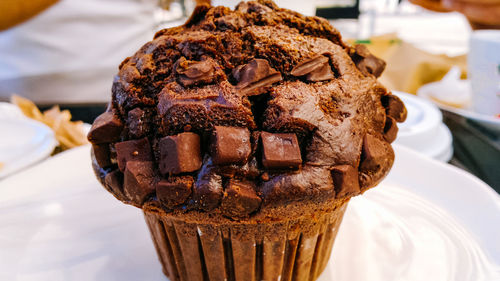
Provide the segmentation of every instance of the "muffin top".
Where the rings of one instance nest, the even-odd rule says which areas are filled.
[[[397,124],[406,118],[406,110],[401,100],[387,91],[376,79],[384,69],[385,63],[368,52],[364,46],[351,47],[343,43],[340,34],[325,19],[305,16],[289,10],[278,8],[271,0],[241,2],[234,10],[224,7],[197,6],[191,17],[183,26],[161,30],[135,54],[122,62],[112,88],[112,101],[107,111],[96,119],[88,136],[93,146],[94,168],[103,185],[120,200],[138,207],[153,206],[168,212],[187,212],[191,210],[221,214],[232,219],[248,218],[264,209],[300,201],[346,200],[376,185],[388,172],[394,160],[394,154],[390,144],[397,135]]]

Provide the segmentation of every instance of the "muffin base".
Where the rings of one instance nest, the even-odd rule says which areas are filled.
[[[275,280],[284,281],[297,280],[301,281],[316,280],[325,268],[328,262],[335,238],[342,220],[348,201],[336,202],[333,209],[330,201],[321,204],[329,204],[324,209],[316,205],[314,209],[306,208],[302,215],[285,217],[280,220],[273,219],[265,221],[251,220],[237,222],[216,218],[198,216],[192,212],[185,214],[174,214],[145,209],[144,215],[165,274],[172,281],[212,281]]]

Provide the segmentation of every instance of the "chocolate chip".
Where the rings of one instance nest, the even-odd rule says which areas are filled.
[[[126,200],[123,189],[123,173],[118,170],[116,170],[109,172],[105,177],[105,184],[109,187],[116,197],[120,199],[121,200]]]
[[[186,132],[173,136],[168,136],[161,139],[159,143],[160,157],[159,169],[162,174],[177,174],[185,172],[192,172],[198,170],[201,166],[202,162],[200,148],[200,138],[196,133]]]
[[[363,140],[363,144],[362,148],[360,169],[365,170],[377,170],[381,164],[385,162],[386,155],[386,151],[385,146],[382,140],[380,140],[372,135],[366,134]]]
[[[128,127],[130,135],[134,138],[140,138],[145,136],[149,131],[149,127],[150,125],[145,111],[139,108],[136,108],[128,112]]]
[[[353,57],[352,57],[358,69],[366,76],[370,75],[374,75],[375,77],[379,77],[385,69],[386,64],[383,60],[378,58],[369,52],[369,51],[365,45],[356,45]]]
[[[256,194],[254,183],[246,181],[240,181],[232,179],[228,181],[221,203],[221,210],[224,215],[231,217],[245,217],[258,209],[261,203],[261,198]]]
[[[213,159],[213,163],[219,165],[236,163],[243,164],[247,161],[251,152],[250,133],[247,128],[229,127],[215,126],[211,139],[210,152]]]
[[[261,59],[254,59],[244,66],[240,66],[232,70],[233,77],[238,81],[237,87],[243,95],[249,95],[249,96],[262,94],[266,91],[266,87],[270,86],[274,83],[282,80],[281,73],[274,69],[270,66],[267,60]]]
[[[297,77],[307,75],[306,78],[307,80],[312,82],[329,80],[334,78],[334,74],[329,64],[329,58],[325,56],[321,55],[317,55],[317,56],[307,59],[299,63],[292,69],[291,74],[292,75]]]
[[[106,168],[112,164],[110,157],[110,145],[108,144],[92,144],[93,153],[96,161],[98,165],[102,168]]]
[[[307,199],[307,198],[324,199],[331,198],[334,194],[334,186],[330,170],[323,167],[310,166],[306,165],[301,169],[300,173],[284,173],[271,175],[268,181],[262,182],[260,188],[262,191],[264,201],[264,205],[276,205],[281,203]]]
[[[123,125],[120,119],[111,112],[104,112],[95,119],[93,124],[87,136],[88,139],[91,143],[96,144],[109,143],[114,142],[120,139],[120,135],[123,128]]]
[[[144,138],[139,140],[132,140],[116,143],[115,146],[117,157],[118,166],[121,171],[125,171],[126,163],[130,161],[152,161],[152,156],[150,144],[148,138]]]
[[[184,176],[182,177],[172,177],[167,180],[163,180],[159,181],[156,185],[156,193],[158,198],[166,207],[171,208],[177,205],[183,204],[190,195],[192,191],[192,187],[194,183],[194,179],[190,176]]]
[[[256,158],[252,157],[247,163],[243,164],[233,164],[216,166],[216,172],[222,176],[231,178],[234,177],[240,177],[250,179],[255,179],[260,175],[260,171],[258,167],[258,162]]]
[[[332,176],[335,190],[336,194],[336,198],[341,198],[349,196],[353,196],[359,194],[360,190],[358,176],[358,171],[353,167],[349,165],[339,165],[333,167],[332,172]]]
[[[154,181],[154,177],[153,162],[149,161],[128,161],[126,164],[126,168],[124,174],[124,191],[127,197],[135,203],[138,204],[142,204],[148,195],[152,194],[155,190]]]
[[[296,135],[289,133],[278,133],[274,134],[266,132],[261,132],[261,138],[263,151],[262,158],[262,163],[264,167],[272,169],[289,168],[298,168],[302,162],[300,149]]]
[[[183,57],[178,60],[176,67],[176,71],[179,75],[179,83],[186,87],[192,85],[204,83],[206,84],[214,82],[215,78],[215,66],[216,64],[214,60],[210,59],[199,61],[189,61]]]
[[[386,109],[386,113],[387,115],[392,117],[398,122],[403,122],[406,120],[407,116],[407,110],[404,104],[399,97],[398,97],[394,95],[386,95],[381,98],[382,104]]]
[[[390,143],[391,143],[395,140],[397,136],[398,130],[397,124],[395,119],[387,115],[384,130],[384,139]]]
[[[218,207],[222,198],[223,194],[222,179],[220,175],[216,174],[215,169],[211,160],[207,160],[198,175],[198,178],[193,189],[193,198],[196,205],[200,208],[206,211],[210,211]]]

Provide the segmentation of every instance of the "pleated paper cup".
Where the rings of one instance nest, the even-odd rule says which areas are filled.
[[[313,209],[303,205],[298,206],[292,216],[282,216],[282,220],[262,214],[256,218],[235,222],[216,214],[212,215],[195,211],[183,214],[171,214],[146,208],[144,214],[165,275],[172,281],[185,281],[264,280],[268,281],[277,280],[283,281],[294,280],[316,280],[325,268],[328,262],[335,238],[342,220],[348,201],[331,202],[315,203]],[[302,214],[297,216],[300,208],[304,209]],[[283,210],[277,211],[283,213],[285,207],[279,207]]]

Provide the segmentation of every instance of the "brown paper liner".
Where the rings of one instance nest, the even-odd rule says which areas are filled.
[[[261,280],[272,281],[276,280],[285,281],[296,280],[301,281],[316,280],[325,268],[328,262],[335,238],[347,206],[347,200],[334,209],[330,209],[322,213],[315,212],[305,213],[298,217],[256,223],[241,222],[199,221],[193,222],[189,220],[182,214],[173,215],[145,210],[144,215],[165,274],[171,281],[227,281]]]

